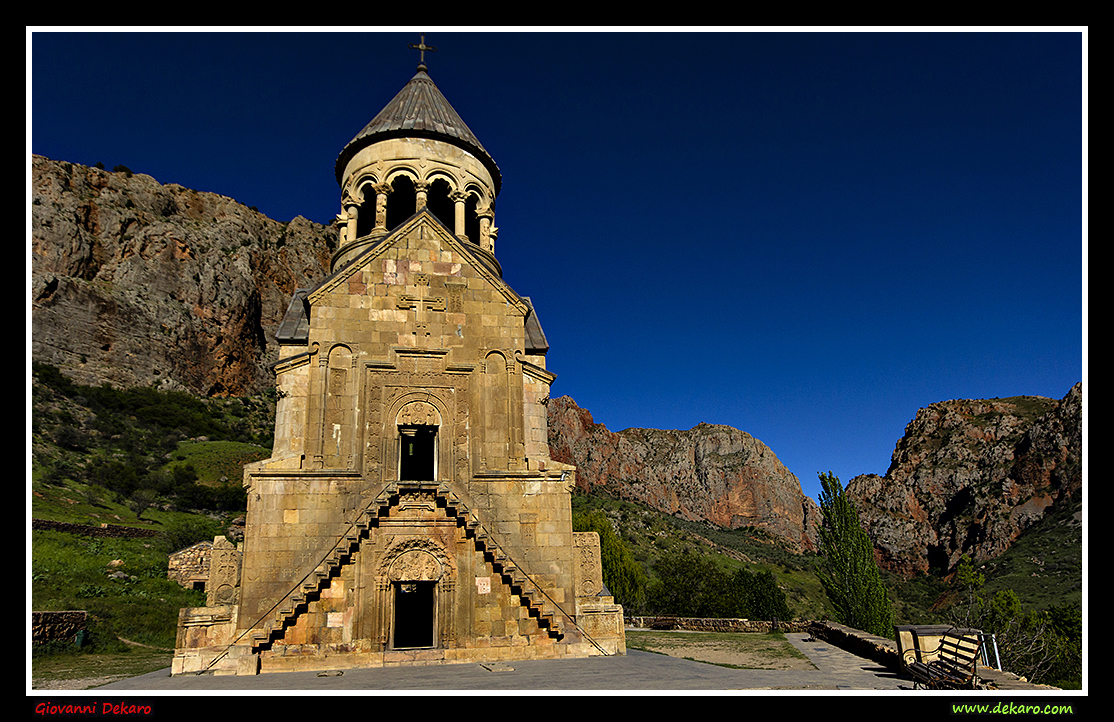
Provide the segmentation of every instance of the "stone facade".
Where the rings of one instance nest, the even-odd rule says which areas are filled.
[[[572,532],[571,496],[576,468],[549,459],[545,406],[554,376],[545,368],[546,341],[531,303],[505,283],[495,253],[494,199],[501,184],[497,167],[421,68],[408,85],[341,153],[336,172],[341,188],[340,236],[330,275],[313,288],[298,290],[277,336],[282,348],[275,370],[279,396],[272,458],[245,467],[248,509],[241,569],[225,564],[222,595],[210,590],[209,607],[182,611],[173,672],[233,674],[407,664],[431,664],[625,653],[622,608],[601,593],[598,537]]]

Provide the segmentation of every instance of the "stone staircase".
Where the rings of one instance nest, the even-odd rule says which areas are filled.
[[[430,483],[410,482],[391,482],[371,501],[350,525],[346,533],[340,537],[326,558],[276,605],[266,620],[259,622],[247,636],[252,652],[256,653],[282,638],[287,628],[295,624],[299,616],[350,560],[365,539],[369,539],[379,525],[379,519],[388,515],[391,507],[397,505],[402,494],[408,491],[434,491],[439,505],[464,528],[466,537],[472,539],[476,550],[484,554],[503,583],[522,600],[530,615],[537,618],[538,626],[559,642],[565,635],[566,616],[510,557],[500,546],[465,503],[454,494],[446,483],[433,487]]]

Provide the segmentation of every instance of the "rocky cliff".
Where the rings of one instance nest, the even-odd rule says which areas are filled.
[[[1082,490],[1082,384],[1077,384],[1060,400],[1030,396],[985,400],[960,400],[939,402],[919,410],[895,448],[887,474],[857,476],[848,483],[847,493],[855,502],[884,566],[907,575],[930,569],[952,569],[964,553],[979,561],[998,556],[1025,530],[1059,505],[1078,500]]]
[[[665,513],[692,520],[705,520],[725,528],[756,527],[787,541],[796,550],[815,550],[815,525],[819,515],[815,502],[803,494],[798,478],[791,474],[766,445],[744,432],[730,427],[702,423],[687,431],[632,428],[615,433],[594,422],[589,411],[579,408],[569,396],[551,399],[548,405],[549,441],[552,459],[577,465],[577,486],[587,491],[599,487],[620,498],[642,502]]]
[[[295,289],[325,277],[335,239],[334,230],[299,217],[280,224],[226,197],[159,182],[149,176],[125,171],[113,172],[33,156],[31,172],[32,358],[53,364],[79,383],[162,387],[215,396],[255,393],[273,387],[273,378],[265,366],[276,358],[273,335]]]

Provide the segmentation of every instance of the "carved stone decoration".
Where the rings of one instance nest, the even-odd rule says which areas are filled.
[[[365,383],[369,411],[366,417],[368,445],[365,451],[369,471],[377,467],[378,473],[372,471],[371,476],[386,480],[397,479],[399,426],[438,426],[437,468],[444,469],[449,479],[455,471],[457,480],[465,482],[469,475],[468,453],[468,404],[460,400],[468,398],[469,384],[468,373],[443,373],[438,369],[423,373],[368,368]],[[428,364],[440,364],[440,359],[420,359]],[[414,358],[402,358],[399,363],[414,364]]]
[[[573,536],[576,553],[576,591],[577,597],[593,597],[603,592],[602,569],[599,536],[596,532],[575,532]]]
[[[424,550],[413,549],[399,555],[390,566],[387,577],[393,582],[436,581],[440,579],[443,574],[442,566],[432,554]]]
[[[419,517],[427,514],[436,513],[436,497],[430,492],[410,492],[399,496],[398,512],[400,516],[415,516]]]
[[[464,308],[463,300],[463,296],[465,289],[465,285],[461,284],[455,284],[445,283],[448,295],[446,301],[446,311],[450,313],[462,313]]]
[[[367,432],[365,438],[365,460],[364,465],[365,473],[370,477],[376,477],[380,474],[382,461],[381,450],[381,443],[382,425],[379,421],[382,407],[382,386],[370,384],[366,391],[367,416],[372,421],[367,424]]]
[[[404,581],[434,581],[455,576],[453,567],[444,547],[430,538],[401,536],[391,539],[380,558],[375,573],[376,577],[387,582]]]
[[[438,426],[442,424],[441,416],[438,410],[433,404],[423,401],[413,401],[403,406],[396,418],[396,426]]]
[[[212,606],[238,603],[239,599],[240,569],[242,556],[235,546],[225,536],[216,536],[214,541],[211,553],[209,577],[206,586],[207,598],[206,602],[207,606]]]

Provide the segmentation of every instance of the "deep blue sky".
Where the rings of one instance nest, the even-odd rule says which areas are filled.
[[[1083,32],[588,32],[452,32],[426,28],[429,74],[495,159],[504,176],[496,213],[497,253],[511,287],[532,298],[549,341],[554,396],[568,394],[612,431],[634,426],[687,429],[702,421],[739,427],[766,443],[816,498],[816,472],[832,470],[845,482],[859,473],[885,473],[895,444],[919,408],[943,399],[1040,395],[1059,398],[1084,377],[1086,226],[1085,41]],[[392,33],[29,33],[28,152],[84,164],[124,165],[159,180],[231,197],[283,222],[297,215],[327,224],[340,209],[333,165],[340,150],[415,73],[417,30]]]

